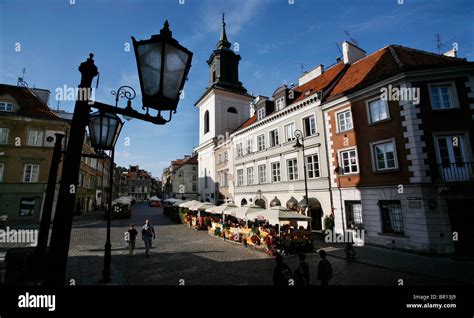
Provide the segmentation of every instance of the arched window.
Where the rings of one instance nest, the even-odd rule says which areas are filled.
[[[243,206],[247,205],[247,201],[244,197],[241,201],[241,206]]]
[[[227,121],[226,125],[227,124],[226,128],[231,131],[235,130],[240,125],[239,116],[238,112],[236,108],[231,106],[232,107],[228,107],[227,112],[226,121]]]
[[[204,115],[204,133],[208,133],[209,131],[209,111],[206,111]]]

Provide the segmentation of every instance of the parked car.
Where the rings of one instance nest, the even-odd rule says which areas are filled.
[[[150,201],[149,204],[150,207],[162,207],[161,201],[157,200],[155,201]]]
[[[160,207],[162,206],[161,201],[161,199],[156,196],[155,196],[148,198],[148,205],[151,207]]]

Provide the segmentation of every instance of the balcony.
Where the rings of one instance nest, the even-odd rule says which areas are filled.
[[[460,162],[458,163],[450,163],[438,164],[438,170],[440,181],[445,182],[467,182],[474,181],[474,162]]]

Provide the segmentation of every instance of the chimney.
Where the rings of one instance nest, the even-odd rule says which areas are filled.
[[[347,41],[345,41],[342,46],[343,50],[343,56],[344,64],[352,64],[365,57],[366,56],[366,52],[355,45]]]
[[[299,81],[298,85],[300,86],[316,78],[321,75],[324,71],[324,68],[322,64],[319,65],[313,69],[304,73],[304,74],[299,77]]]
[[[41,101],[47,105],[49,105],[50,93],[51,95],[50,91],[45,89],[31,88],[31,89],[37,96]]]
[[[452,49],[444,53],[443,55],[448,57],[452,57],[456,58],[457,56],[457,50],[454,48],[452,48]]]

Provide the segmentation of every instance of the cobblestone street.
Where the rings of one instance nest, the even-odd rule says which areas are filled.
[[[181,224],[176,224],[165,216],[161,208],[151,208],[143,204],[138,204],[134,209],[132,220],[112,220],[113,279],[115,284],[148,285],[271,285],[274,265],[274,260],[264,253],[210,236],[205,231],[199,232],[188,228]],[[101,277],[106,231],[102,214],[95,219],[80,220],[75,222],[71,242],[68,276],[71,283],[78,285],[98,284]],[[442,285],[453,284],[453,281],[422,275],[417,275],[359,263],[351,263],[338,257],[328,256],[334,270],[333,285],[397,285],[402,278],[404,285]],[[129,257],[124,236],[128,223],[133,222],[138,231],[147,217],[154,223],[157,238],[149,258],[145,258],[143,243],[139,234],[137,238],[137,247],[135,255]],[[316,279],[317,264],[320,259],[318,255],[312,254],[306,257],[311,269],[311,283],[315,285],[320,284]],[[298,264],[295,256],[285,258],[285,262],[294,270]]]

